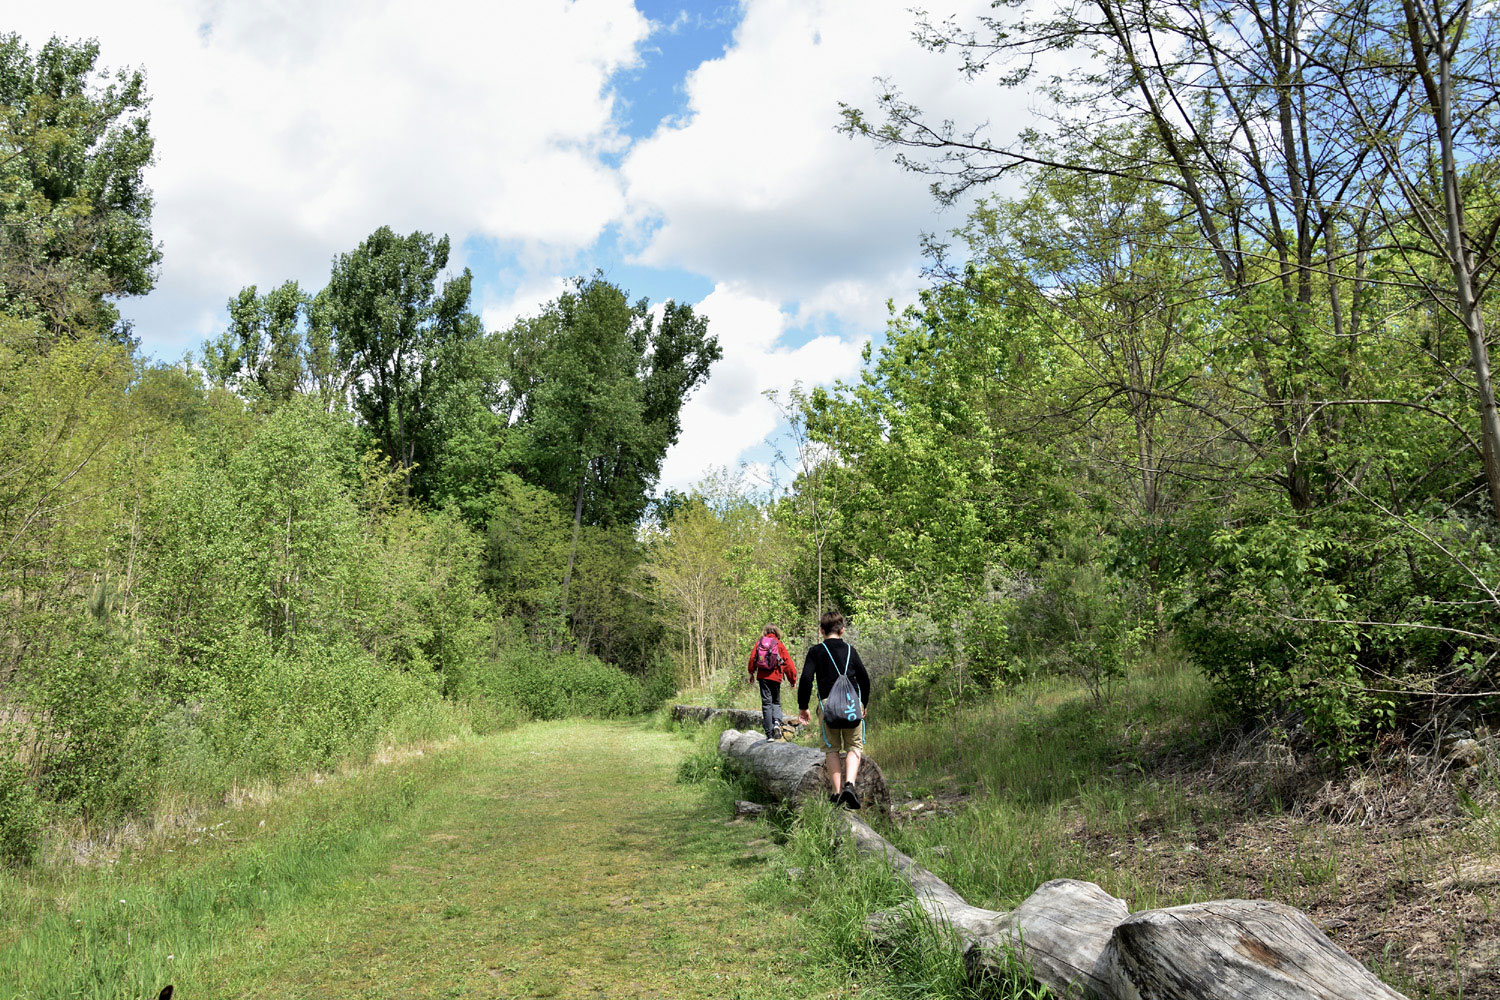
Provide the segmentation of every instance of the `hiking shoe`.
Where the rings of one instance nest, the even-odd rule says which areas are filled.
[[[778,724],[773,724],[769,738],[769,739],[773,741],[781,740],[783,736],[783,728]]]
[[[831,793],[828,797],[830,804],[836,807],[843,804],[842,793]]]
[[[853,810],[859,810],[861,807],[861,802],[852,786],[846,784],[841,793],[839,799],[840,803]]]

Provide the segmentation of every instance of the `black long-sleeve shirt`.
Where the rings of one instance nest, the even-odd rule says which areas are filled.
[[[840,638],[828,638],[823,643],[811,646],[804,660],[803,670],[798,686],[798,708],[804,710],[809,708],[814,677],[817,683],[819,700],[826,700],[840,672],[844,670],[847,656],[847,672],[851,680],[859,688],[862,705],[867,708],[870,697],[870,683],[868,675],[857,650]],[[857,726],[859,721],[850,725]]]

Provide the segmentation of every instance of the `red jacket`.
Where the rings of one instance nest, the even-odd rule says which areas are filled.
[[[795,683],[797,677],[795,665],[789,652],[783,642],[778,637],[777,647],[782,663],[780,667],[766,673],[761,673],[757,667],[757,654],[759,639],[753,647],[749,655],[748,670],[752,679],[765,679],[779,682],[785,680],[790,683]]]

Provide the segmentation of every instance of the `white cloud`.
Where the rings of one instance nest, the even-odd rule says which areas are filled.
[[[622,149],[610,84],[613,73],[635,64],[651,25],[628,0],[539,0],[496,4],[441,0],[343,0],[312,4],[297,0],[165,0],[149,6],[92,0],[16,6],[8,26],[36,45],[52,34],[100,39],[103,64],[146,66],[159,162],[148,178],[156,194],[155,229],[166,258],[156,294],[125,306],[155,343],[188,346],[213,326],[225,297],[244,284],[294,277],[320,285],[333,254],[352,247],[378,225],[451,233],[456,244],[474,235],[571,251],[590,246],[624,206],[619,177],[601,155]]]
[[[800,382],[809,387],[851,377],[858,371],[864,339],[850,340],[821,335],[795,347],[781,343],[792,318],[773,301],[736,286],[720,285],[694,308],[709,319],[709,330],[719,338],[724,354],[708,384],[686,404],[682,412],[683,433],[678,443],[667,455],[662,474],[662,487],[685,489],[697,482],[707,469],[724,466],[734,468],[744,454],[764,442],[781,421],[774,405],[762,395],[768,389],[785,390]]]
[[[556,299],[568,288],[569,279],[559,275],[528,278],[506,300],[481,304],[480,313],[485,330],[503,330],[508,328],[518,319],[539,314],[542,306]]]
[[[645,236],[638,258],[646,264],[687,268],[722,282],[733,282],[782,304],[800,303],[802,318],[824,311],[871,330],[884,322],[886,298],[908,299],[918,286],[918,239],[922,232],[951,228],[955,220],[936,213],[926,178],[903,171],[865,140],[851,140],[836,132],[840,100],[871,109],[879,77],[891,76],[914,103],[961,122],[988,120],[1001,138],[1030,119],[1024,100],[1008,101],[992,86],[968,86],[956,70],[953,56],[927,52],[914,42],[910,0],[747,0],[733,44],[722,58],[703,63],[688,78],[689,112],[634,146],[622,166],[632,210]],[[959,0],[958,14],[989,8],[984,0]]]

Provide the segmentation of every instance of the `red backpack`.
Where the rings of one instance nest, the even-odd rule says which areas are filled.
[[[779,651],[779,639],[772,635],[762,636],[757,646],[756,653],[756,659],[757,673],[768,675],[775,672],[781,668],[783,661]]]

